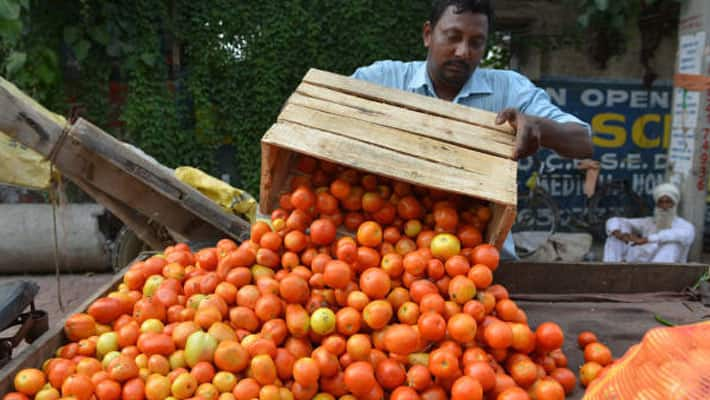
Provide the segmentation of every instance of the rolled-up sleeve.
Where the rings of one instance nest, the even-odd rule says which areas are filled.
[[[527,78],[519,74],[515,74],[513,83],[514,89],[513,94],[518,100],[518,109],[526,114],[545,118],[553,120],[559,123],[574,123],[579,124],[585,127],[591,137],[591,129],[588,123],[585,122],[573,115],[565,112],[551,102],[550,98],[546,91],[536,86]]]
[[[693,225],[682,220],[681,222],[676,224],[672,228],[660,230],[659,232],[648,235],[648,241],[653,242],[663,243],[666,242],[676,242],[688,246],[692,245],[695,235],[695,230]]]

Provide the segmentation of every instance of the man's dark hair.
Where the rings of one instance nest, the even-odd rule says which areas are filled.
[[[429,20],[433,28],[437,23],[447,8],[451,6],[455,7],[454,13],[459,14],[465,12],[469,12],[483,14],[487,16],[489,26],[489,30],[492,30],[494,19],[493,0],[433,0],[432,7]]]

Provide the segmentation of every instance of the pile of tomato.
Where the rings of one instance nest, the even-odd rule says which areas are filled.
[[[195,252],[180,243],[130,267],[117,290],[95,301],[85,313],[72,315],[64,324],[68,342],[38,369],[24,369],[14,377],[15,392],[5,395],[5,400],[74,398],[79,400],[142,399],[269,399],[450,399],[543,400],[562,399],[574,390],[577,381],[561,349],[565,335],[553,321],[530,327],[525,313],[509,296],[506,289],[492,280],[499,261],[498,249],[482,240],[492,209],[483,201],[424,188],[303,157],[287,193],[282,194],[269,223],[262,221],[252,225],[251,239],[240,244],[227,239]]]

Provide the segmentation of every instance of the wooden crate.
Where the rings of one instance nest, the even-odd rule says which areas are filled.
[[[262,138],[262,159],[260,201],[260,213],[268,214],[278,205],[278,197],[287,186],[300,153],[378,175],[489,201],[492,209],[492,218],[485,235],[486,242],[501,247],[514,221],[516,210],[517,178],[517,162],[511,160],[516,139],[511,128],[494,124],[495,114],[437,99],[385,87],[323,71],[311,69],[286,103],[276,122]]]

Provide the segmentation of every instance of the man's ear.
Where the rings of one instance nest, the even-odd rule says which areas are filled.
[[[430,21],[426,21],[423,26],[422,36],[424,45],[427,49],[429,47],[431,40],[432,31],[432,27]]]

